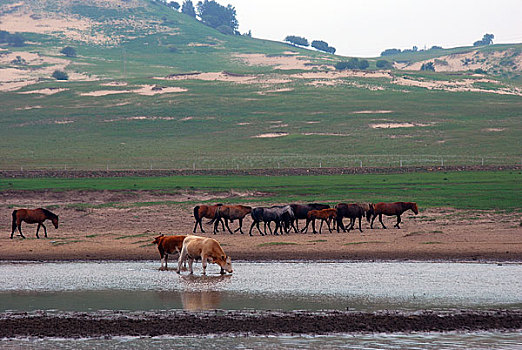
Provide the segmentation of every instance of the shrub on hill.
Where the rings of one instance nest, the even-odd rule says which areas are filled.
[[[492,34],[484,34],[483,38],[480,40],[474,42],[473,45],[474,46],[482,46],[489,45],[493,43],[494,35]]]
[[[58,70],[55,70],[51,76],[57,80],[68,80],[68,74],[66,72]]]
[[[420,70],[423,71],[435,71],[434,63],[432,62],[426,62],[428,63],[423,63]]]
[[[369,64],[368,60],[360,60],[357,58],[352,58],[348,61],[344,61],[338,62],[334,65],[337,70],[352,69],[361,69],[363,70],[368,68]]]
[[[0,43],[7,43],[8,46],[19,47],[21,47],[25,45],[25,39],[22,35],[18,33],[12,34],[7,31],[1,30],[0,31]]]
[[[77,55],[76,50],[72,47],[69,46],[65,47],[59,52],[65,55],[67,57],[76,57]]]
[[[376,67],[382,69],[392,69],[393,67],[393,66],[392,62],[385,60],[378,60],[376,63]]]

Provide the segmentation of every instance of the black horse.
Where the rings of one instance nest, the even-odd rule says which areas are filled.
[[[291,206],[287,205],[285,206],[274,206],[269,208],[265,207],[258,207],[252,209],[251,216],[253,221],[250,228],[249,233],[252,237],[252,230],[255,224],[261,235],[266,235],[266,226],[268,225],[271,234],[277,234],[278,229],[283,235],[283,228],[287,234],[288,233],[289,227],[293,225],[294,214]],[[260,229],[259,225],[260,221],[264,223],[264,234]],[[272,232],[270,225],[271,222],[275,222],[276,227],[274,231]],[[293,230],[296,230],[295,226]]]
[[[311,220],[308,220],[307,215],[310,210],[318,210],[327,209],[331,207],[328,205],[316,203],[310,203],[308,204],[290,204],[294,213],[295,219],[295,224],[294,229],[297,234],[299,229],[298,224],[298,219],[306,219],[306,227],[301,230],[301,232],[305,231],[308,227]]]

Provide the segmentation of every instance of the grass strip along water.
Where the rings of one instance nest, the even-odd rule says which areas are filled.
[[[391,174],[364,174],[285,176],[244,176],[234,175],[208,176],[202,175],[180,176],[134,177],[66,178],[0,178],[0,191],[72,191],[76,190],[99,191],[163,191],[167,192],[200,191],[215,193],[235,191],[247,193],[261,193],[262,195],[225,198],[221,202],[257,202],[264,203],[313,202],[317,201],[331,203],[357,201],[416,201],[420,207],[447,207],[466,209],[516,211],[520,209],[520,199],[522,195],[522,172],[516,169],[502,171],[422,172]]]

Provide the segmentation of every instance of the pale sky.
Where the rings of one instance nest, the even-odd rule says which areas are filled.
[[[480,40],[485,33],[495,34],[494,43],[522,43],[522,0],[440,0],[436,1],[416,0],[315,0],[216,0],[224,6],[230,4],[235,7],[241,34],[252,30],[252,37],[281,41],[288,35],[295,35],[307,38],[309,42],[316,40],[323,40],[337,49],[336,54],[361,57],[376,57],[386,48],[406,49],[416,45],[420,49],[437,45],[445,48],[472,45],[474,41]]]

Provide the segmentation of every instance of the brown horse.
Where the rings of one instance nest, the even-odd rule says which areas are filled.
[[[45,236],[47,238],[47,233],[46,226],[42,223],[48,219],[52,222],[55,228],[58,229],[58,216],[47,210],[42,208],[32,210],[30,209],[22,209],[14,210],[12,214],[12,227],[11,240],[17,227],[20,235],[23,239],[26,237],[22,234],[21,225],[22,221],[31,224],[38,223],[38,225],[36,233],[36,237],[39,238],[38,232],[41,226],[44,228]]]
[[[328,229],[331,234],[332,231],[330,226],[330,222],[337,217],[337,210],[334,208],[327,208],[329,209],[315,210],[310,210],[307,214],[307,220],[312,221],[313,234],[316,234],[317,232],[315,228],[315,220],[317,219],[321,220],[319,231],[319,234],[321,234],[323,223],[326,222]],[[306,228],[307,229],[308,225]]]
[[[382,220],[382,215],[393,216],[397,215],[397,223],[393,226],[400,229],[401,215],[404,212],[411,209],[417,216],[418,212],[418,208],[416,202],[401,202],[387,203],[381,202],[374,205],[373,211],[373,215],[370,227],[373,228],[373,222],[378,215],[383,228],[386,229],[386,228]]]
[[[196,229],[199,223],[199,225],[202,233],[206,233],[205,232],[202,226],[202,220],[203,218],[214,219],[216,215],[216,211],[219,206],[222,206],[221,202],[220,204],[212,205],[201,205],[195,206],[193,211],[194,213],[194,217],[196,221],[194,226],[193,233],[196,233]],[[222,229],[225,230],[223,223],[220,219],[222,225]]]
[[[243,235],[242,224],[244,217],[252,211],[252,207],[248,206],[240,205],[222,205],[217,208],[215,218],[208,223],[214,223],[214,234],[216,234],[218,225],[220,220],[224,218],[225,226],[232,235],[233,233],[229,227],[228,221],[232,222],[237,219],[239,222],[239,226],[234,232],[240,231]]]

